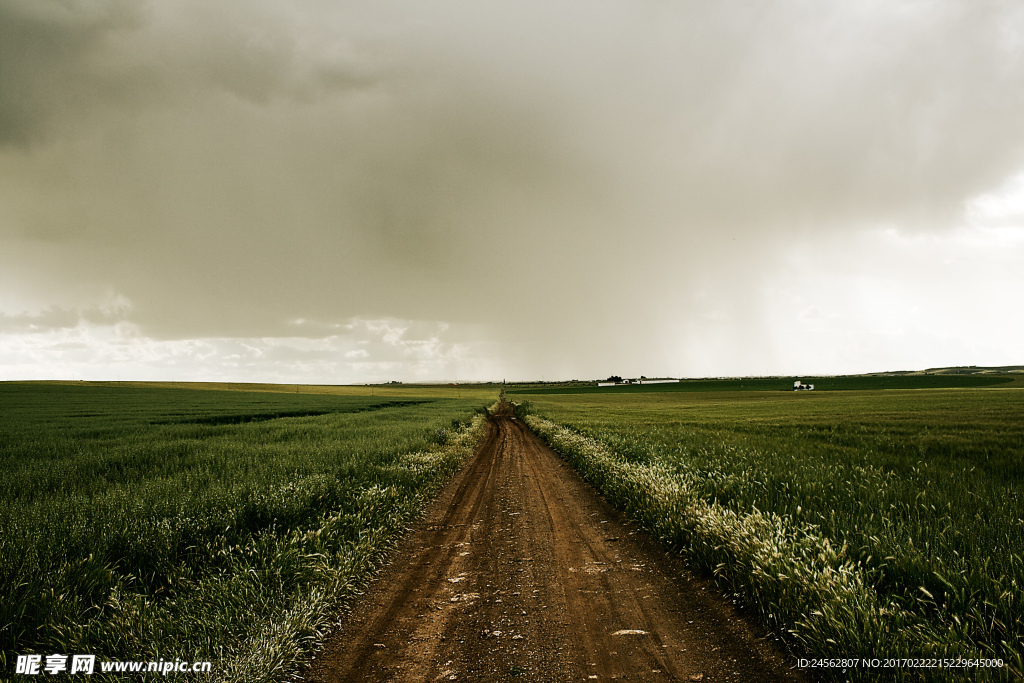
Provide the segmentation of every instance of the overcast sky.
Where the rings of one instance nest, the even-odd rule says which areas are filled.
[[[1024,364],[1024,5],[1016,1],[700,2],[657,0],[433,1],[223,0],[0,0],[0,379],[46,378],[223,380],[344,383],[384,380],[498,379],[846,373],[953,365]]]

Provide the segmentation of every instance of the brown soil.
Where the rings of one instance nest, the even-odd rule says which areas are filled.
[[[327,641],[306,679],[307,683],[350,681],[581,681],[614,679],[634,681],[806,681],[790,660],[733,609],[708,582],[691,577],[678,560],[669,557],[632,522],[612,509],[599,495],[520,422],[509,416],[494,417],[483,445],[430,508],[424,522],[404,542],[388,568],[362,598],[340,630]]]

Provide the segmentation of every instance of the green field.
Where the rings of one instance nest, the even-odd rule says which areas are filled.
[[[181,659],[213,661],[217,681],[285,680],[307,658],[315,642],[385,558],[387,549],[467,455],[480,434],[480,408],[498,395],[495,385],[370,387],[62,382],[0,384],[0,591],[0,671],[11,672],[16,654],[93,653],[109,659]],[[869,378],[871,391],[853,384],[810,393],[741,386],[751,380],[719,380],[705,391],[668,385],[573,390],[548,385],[519,397],[521,415],[587,478],[700,572],[712,574],[730,597],[776,633],[797,655],[822,657],[957,656],[1003,659],[1005,669],[964,671],[958,680],[1014,680],[1024,669],[1024,394],[1019,377],[914,376]],[[988,386],[921,384],[927,381],[1009,380]],[[949,680],[945,671],[902,672],[909,679]],[[891,379],[917,382],[911,390],[876,385]]]
[[[12,672],[16,654],[91,653],[113,660],[187,659],[213,661],[217,680],[280,680],[308,655],[313,642],[372,574],[397,536],[468,455],[480,433],[485,390],[467,391],[460,400],[457,387],[383,392],[369,388],[293,387],[198,385],[180,388],[144,384],[4,383],[0,387],[0,581],[0,671]]]
[[[764,622],[798,655],[817,657],[956,657],[1001,658],[1006,668],[964,670],[956,680],[1017,680],[1024,664],[1024,390],[979,388],[796,393],[734,392],[530,394],[519,408],[532,426],[614,502],[689,560],[695,569],[715,576],[725,592]],[[909,679],[950,680],[950,671],[901,671]]]

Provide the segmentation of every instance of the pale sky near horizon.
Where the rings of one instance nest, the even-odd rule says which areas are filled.
[[[345,383],[425,380],[837,374],[958,365],[1024,365],[1024,5],[1010,1],[716,2],[649,0],[473,1],[356,0],[0,0],[0,379],[154,379]]]

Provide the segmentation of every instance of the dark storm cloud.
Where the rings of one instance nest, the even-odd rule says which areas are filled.
[[[275,98],[314,99],[335,90],[359,86],[371,79],[343,50],[315,63],[302,63],[301,28],[283,5],[272,3],[170,3],[121,0],[0,0],[0,144],[26,144],[44,142],[54,136],[82,134],[81,126],[95,125],[94,117],[117,117],[146,106],[175,106],[212,88],[254,103],[265,104]]]
[[[24,0],[4,0],[0,5],[0,144],[26,144],[39,136],[63,116],[81,109],[84,102],[94,99],[94,90],[101,85],[87,65],[109,32],[128,29],[133,22],[126,2],[87,2],[76,4],[59,2]]]
[[[12,315],[0,314],[0,333],[26,333],[45,332],[60,329],[74,328],[80,323],[82,316],[76,311],[61,309],[50,309],[39,314],[33,315],[24,314],[18,315]]]
[[[121,307],[112,306],[104,307],[93,306],[80,309],[54,307],[35,313],[6,314],[0,312],[0,334],[37,334],[76,328],[83,324],[100,325],[114,325],[125,320],[128,311]]]
[[[0,1],[0,239],[26,256],[1,264],[29,289],[66,289],[66,297],[36,307],[70,306],[77,290],[113,292],[132,302],[131,318],[146,334],[166,338],[288,335],[288,322],[300,318],[336,325],[355,316],[481,323],[525,360],[543,355],[550,371],[575,374],[607,357],[665,358],[673,354],[665,320],[693,331],[710,281],[726,313],[748,321],[735,330],[742,339],[764,322],[751,296],[771,269],[772,250],[790,241],[887,225],[913,231],[944,230],[961,220],[964,202],[1024,167],[1024,15],[1013,2],[769,3],[467,3],[102,2]]]

